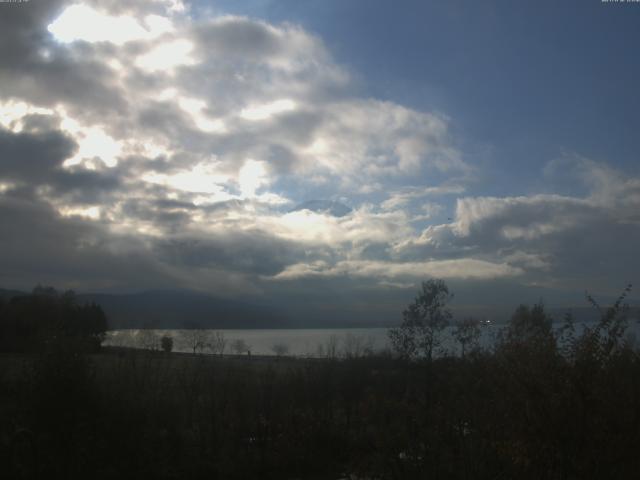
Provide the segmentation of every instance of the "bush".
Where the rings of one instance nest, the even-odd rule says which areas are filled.
[[[161,348],[165,353],[169,353],[172,351],[173,347],[173,339],[172,337],[168,335],[164,335],[161,339],[160,344],[161,344]]]

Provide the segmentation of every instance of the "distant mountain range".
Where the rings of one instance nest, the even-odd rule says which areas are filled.
[[[106,313],[110,329],[135,328],[194,328],[239,329],[302,328],[382,327],[398,325],[402,315],[390,315],[387,322],[347,310],[343,311],[339,305],[327,311],[291,304],[276,305],[220,298],[202,293],[184,290],[153,290],[138,293],[122,294],[89,293],[76,295],[80,303],[94,302],[100,305]],[[489,319],[498,324],[508,321],[514,310],[502,308],[468,308],[452,306],[455,318],[472,317],[485,320]],[[569,308],[551,307],[546,310],[557,321],[561,321],[568,310],[577,322],[596,321],[600,315],[596,309],[587,306]],[[12,297],[27,294],[23,291],[0,289],[0,297],[6,300]],[[636,307],[631,309],[630,316],[632,323],[640,317],[640,310]]]
[[[280,305],[281,300],[271,299],[271,303],[262,303],[253,299],[245,301],[234,299],[221,298],[203,293],[186,290],[152,290],[135,293],[122,294],[100,293],[77,293],[77,300],[81,303],[94,302],[102,307],[107,317],[110,329],[137,328],[187,328],[244,329],[299,328],[335,328],[385,326],[380,320],[373,320],[368,316],[341,309],[338,305],[328,310],[310,308],[305,302],[285,302]],[[15,296],[29,294],[23,291],[0,289],[0,298],[8,299]]]
[[[94,302],[102,307],[105,312],[111,329],[130,328],[233,328],[284,328],[292,326],[286,314],[271,306],[260,305],[233,300],[223,299],[196,292],[176,290],[163,290],[128,294],[78,294],[77,298],[80,303]],[[0,297],[6,299],[18,295],[26,295],[25,292],[0,289]]]

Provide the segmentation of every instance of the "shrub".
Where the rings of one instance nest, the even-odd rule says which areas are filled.
[[[168,335],[164,335],[161,339],[160,344],[161,342],[161,348],[165,353],[169,353],[172,351],[173,347],[173,339],[172,337]]]

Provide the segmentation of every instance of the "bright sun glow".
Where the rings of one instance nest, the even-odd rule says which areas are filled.
[[[288,213],[273,220],[270,228],[277,232],[281,237],[293,240],[309,242],[317,242],[332,243],[343,237],[344,233],[338,219],[306,210],[300,210]]]
[[[190,55],[194,47],[192,43],[184,39],[181,39],[162,44],[145,54],[137,58],[136,63],[137,66],[148,72],[152,72],[160,70],[169,70],[179,66],[188,65],[192,65],[196,62]]]
[[[83,208],[79,207],[63,207],[59,209],[59,213],[63,216],[67,217],[74,216],[78,216],[88,218],[95,220],[100,219],[100,208],[96,206],[91,207],[87,207]]]
[[[207,105],[205,101],[193,98],[185,97],[179,97],[178,104],[182,110],[188,113],[198,128],[203,131],[208,132],[214,132],[221,133],[225,131],[226,129],[224,122],[219,119],[210,119],[203,111]]]
[[[280,113],[294,110],[296,107],[296,103],[290,99],[281,99],[267,104],[250,106],[240,111],[240,115],[242,118],[253,121],[264,120]]]
[[[120,45],[133,40],[150,39],[172,30],[173,26],[168,19],[155,15],[150,15],[145,18],[146,28],[131,17],[118,17],[107,15],[87,6],[77,4],[69,7],[53,22],[48,26],[48,30],[59,42],[68,43],[79,40],[90,42],[109,42]]]
[[[61,125],[66,131],[72,135],[74,139],[78,144],[78,151],[74,156],[66,160],[63,165],[67,167],[79,164],[86,159],[100,158],[108,167],[113,167],[117,165],[117,157],[122,153],[122,147],[120,143],[108,135],[101,129],[97,127],[88,128],[79,126],[79,124],[70,118],[66,118]]]
[[[268,183],[268,177],[264,162],[253,160],[247,160],[239,172],[238,182],[240,187],[241,192],[244,197],[255,197],[256,190]]]
[[[4,103],[0,103],[0,125],[5,128],[15,133],[19,133],[22,129],[22,118],[27,115],[35,114],[50,115],[54,113],[53,110],[34,106],[23,102],[16,102],[11,101]]]
[[[152,173],[145,175],[142,179],[148,182],[162,185],[166,185],[176,189],[188,192],[206,194],[214,196],[216,201],[222,201],[230,199],[234,197],[226,192],[223,186],[229,180],[228,176],[217,173],[215,166],[200,163],[191,170],[171,175]]]

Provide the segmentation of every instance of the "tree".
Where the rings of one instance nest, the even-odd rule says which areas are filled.
[[[209,348],[213,354],[218,354],[221,356],[223,356],[227,343],[227,341],[222,332],[216,331],[213,335],[211,341],[208,345]]]
[[[435,350],[440,344],[439,333],[449,325],[452,315],[447,305],[453,296],[444,281],[440,279],[431,279],[422,283],[421,290],[416,297],[413,303],[409,305],[403,313],[403,321],[400,327],[390,329],[389,334],[393,349],[404,358],[412,358],[423,354],[427,360],[431,361]]]
[[[173,347],[173,339],[172,337],[168,335],[164,335],[161,339],[161,348],[165,353],[169,353],[172,351]]]
[[[628,284],[613,304],[607,308],[603,308],[590,293],[586,293],[587,301],[599,312],[599,320],[595,326],[584,328],[580,336],[576,338],[573,323],[572,315],[566,315],[562,341],[564,355],[573,361],[581,364],[604,365],[617,354],[625,350],[628,346],[625,341],[624,336],[628,328],[630,308],[625,301],[631,291],[632,285]]]
[[[481,333],[480,327],[480,323],[478,320],[469,317],[457,322],[453,334],[454,338],[461,344],[461,356],[464,358],[468,346],[473,346],[477,343]]]
[[[340,338],[335,334],[331,334],[327,339],[325,343],[321,343],[317,345],[316,352],[317,357],[324,357],[330,359],[336,359],[339,354],[339,350]]]
[[[192,351],[194,355],[198,352],[202,353],[204,349],[208,344],[209,334],[207,330],[202,329],[198,328],[199,329],[192,329],[188,330],[185,334],[185,338]]]
[[[552,327],[552,318],[546,314],[543,303],[539,302],[532,307],[525,305],[520,305],[513,314],[508,324],[504,330],[500,332],[500,343],[502,347],[522,349],[536,350],[542,353],[554,351],[556,347],[556,343],[554,333]]]
[[[238,355],[242,354],[249,351],[249,347],[247,343],[242,339],[237,339],[232,342],[231,347],[234,352]]]
[[[47,350],[55,343],[64,342],[68,348],[95,351],[99,349],[107,331],[107,319],[101,307],[93,303],[87,304],[79,304],[73,291],[68,291],[61,294],[51,287],[36,286],[30,295],[19,295],[12,297],[2,309],[2,317],[0,321],[0,351],[24,351]]]
[[[136,339],[137,341],[137,345],[144,350],[157,351],[160,345],[160,339],[157,334],[153,330],[147,329],[143,329],[139,331]]]
[[[344,338],[344,342],[343,350],[345,358],[359,358],[373,353],[374,341],[371,337],[367,338],[364,336],[355,335],[351,333],[347,333]]]
[[[340,339],[335,333],[329,336],[326,342],[325,351],[327,358],[333,359],[337,358]]]
[[[271,348],[271,349],[278,357],[287,355],[289,352],[289,346],[283,342],[279,342],[274,344]]]

